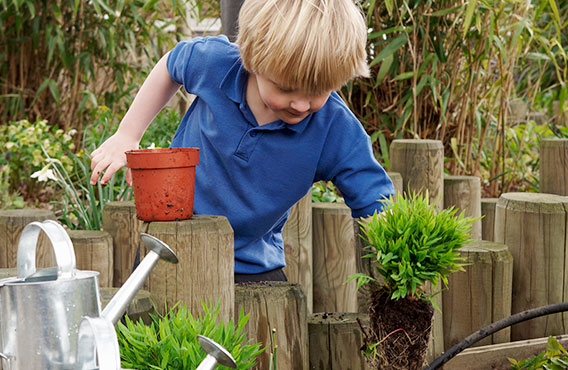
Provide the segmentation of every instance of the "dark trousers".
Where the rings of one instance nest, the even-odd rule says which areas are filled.
[[[239,274],[235,273],[234,278],[235,283],[249,282],[270,281],[287,281],[287,278],[281,267],[277,269],[266,272],[257,274]]]

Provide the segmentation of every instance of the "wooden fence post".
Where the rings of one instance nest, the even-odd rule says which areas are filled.
[[[117,202],[106,203],[103,210],[103,229],[112,236],[113,244],[113,286],[118,287],[122,286],[133,271],[137,251],[140,244],[140,234],[148,225],[143,226],[143,222],[137,219],[135,206],[133,201]],[[140,249],[140,260],[145,254],[145,250],[143,246]]]
[[[542,139],[540,143],[540,192],[545,193],[556,194],[565,196],[568,195],[568,139]]]
[[[70,230],[68,233],[73,244],[75,252],[77,269],[84,270],[99,271],[98,282],[100,287],[112,287],[113,281],[113,241],[111,235],[105,231],[95,230]]]
[[[400,195],[403,191],[403,179],[401,174],[397,172],[389,172],[387,173],[393,183],[395,191],[395,201],[399,193]]]
[[[313,312],[313,281],[312,226],[312,200],[311,191],[292,207],[290,215],[283,229],[283,237],[286,260],[285,274],[290,282],[297,283],[303,288],[306,295],[308,312]]]
[[[512,314],[545,305],[564,302],[568,299],[568,295],[565,288],[567,281],[566,244],[568,198],[550,194],[528,193],[506,193],[501,195],[496,207],[495,226],[495,241],[507,245],[513,257]],[[511,339],[515,341],[566,333],[567,326],[566,317],[564,321],[562,313],[540,317],[515,325],[511,329]]]
[[[403,139],[405,140],[393,140],[390,147],[390,171],[401,173],[403,180],[403,192],[408,193],[423,193],[428,192],[430,204],[434,204],[438,210],[443,209],[444,181],[444,150],[442,142],[438,140]],[[432,333],[428,349],[427,359],[433,359],[444,351],[443,319],[441,311],[435,310],[432,325]],[[442,307],[442,295],[438,294],[432,300],[438,307]]]
[[[0,210],[0,268],[12,268],[17,266],[17,254],[18,244],[23,228],[28,224],[35,221],[42,222],[49,219],[55,221],[55,217],[51,211],[43,209],[30,209],[10,210]],[[47,267],[51,267],[56,265],[53,249],[50,242],[41,230],[38,240],[36,251],[36,265],[38,268]]]
[[[459,271],[448,275],[448,289],[443,291],[444,332],[446,348],[450,348],[474,332],[488,325],[511,315],[513,264],[512,256],[505,245],[486,241],[474,241],[460,249],[460,255],[465,258],[464,263],[470,265],[464,267],[466,271]],[[475,344],[476,346],[490,344],[510,342],[510,328],[506,328]]]
[[[250,315],[245,329],[248,334],[248,338],[256,342],[261,342],[266,349],[258,358],[257,369],[269,369],[270,357],[274,347],[277,346],[277,352],[276,357],[278,370],[309,369],[309,362],[307,312],[306,297],[298,284],[286,282],[256,282],[252,283],[235,283],[235,322],[242,307],[244,313]],[[274,331],[274,343],[272,339],[272,330]]]
[[[370,370],[370,366],[366,361],[364,354],[361,349],[364,343],[364,336],[358,321],[359,320],[363,326],[369,326],[369,319],[368,314],[356,313],[317,313],[310,316],[308,320],[310,363],[310,370],[348,369],[353,370]]]
[[[313,312],[358,312],[356,285],[355,281],[345,284],[346,280],[357,271],[357,256],[355,248],[355,237],[353,227],[353,220],[350,209],[344,203],[314,203],[312,206],[313,224]]]
[[[147,280],[147,289],[153,296],[159,312],[163,312],[164,302],[170,308],[179,301],[187,306],[190,311],[195,316],[203,312],[202,301],[208,304],[214,304],[220,299],[220,307],[219,320],[227,321],[233,317],[234,301],[234,252],[233,231],[226,217],[222,216],[194,215],[191,219],[182,221],[164,222],[149,222],[147,233],[163,241],[175,252],[179,261],[178,265],[165,262],[158,263]]]
[[[436,204],[437,208],[441,210],[444,204],[443,197],[443,169],[444,159],[443,146],[440,140],[423,140],[406,139],[402,140],[393,140],[390,149],[390,171],[399,172],[403,179],[403,191],[407,193],[417,192],[423,194],[428,191],[430,203]]]
[[[495,214],[496,205],[499,198],[481,198],[481,213],[483,217],[481,221],[482,225],[482,240],[494,241]]]
[[[481,187],[479,178],[472,176],[444,176],[444,208],[454,207],[458,209],[458,214],[464,212],[465,216],[476,218],[481,217]],[[473,222],[470,232],[471,238],[475,240],[482,240],[482,228],[481,219]]]

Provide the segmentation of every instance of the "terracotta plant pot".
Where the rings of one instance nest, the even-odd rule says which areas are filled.
[[[198,163],[199,153],[199,148],[163,148],[159,149],[146,149],[134,150],[126,152],[127,166],[131,170],[136,210],[138,219],[145,221],[168,221],[189,219],[193,214],[193,207],[195,184],[195,167]]]

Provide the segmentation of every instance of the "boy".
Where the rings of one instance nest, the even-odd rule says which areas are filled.
[[[330,179],[339,188],[354,217],[365,217],[382,210],[379,200],[394,194],[392,183],[373,155],[368,135],[335,91],[353,77],[369,75],[365,49],[367,30],[363,17],[352,0],[246,0],[240,11],[237,45],[229,43],[225,36],[202,38],[180,43],[159,61],[142,86],[116,133],[92,153],[92,185],[104,173],[100,181],[105,184],[117,170],[126,164],[125,151],[135,149],[148,125],[181,85],[197,97],[184,116],[170,146],[200,148],[200,163],[196,168],[194,212],[198,214],[226,215],[234,231],[235,249],[235,281],[287,280],[281,268],[285,265],[282,231],[291,207],[309,191],[313,182]]]

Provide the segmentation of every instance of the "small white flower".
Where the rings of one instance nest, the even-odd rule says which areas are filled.
[[[155,143],[151,143],[151,145],[146,149],[155,149]]]
[[[41,170],[37,171],[31,175],[31,178],[37,178],[39,182],[44,182],[48,180],[52,180],[57,181],[57,177],[55,175],[52,169],[48,168],[51,167],[48,165],[44,167]]]

